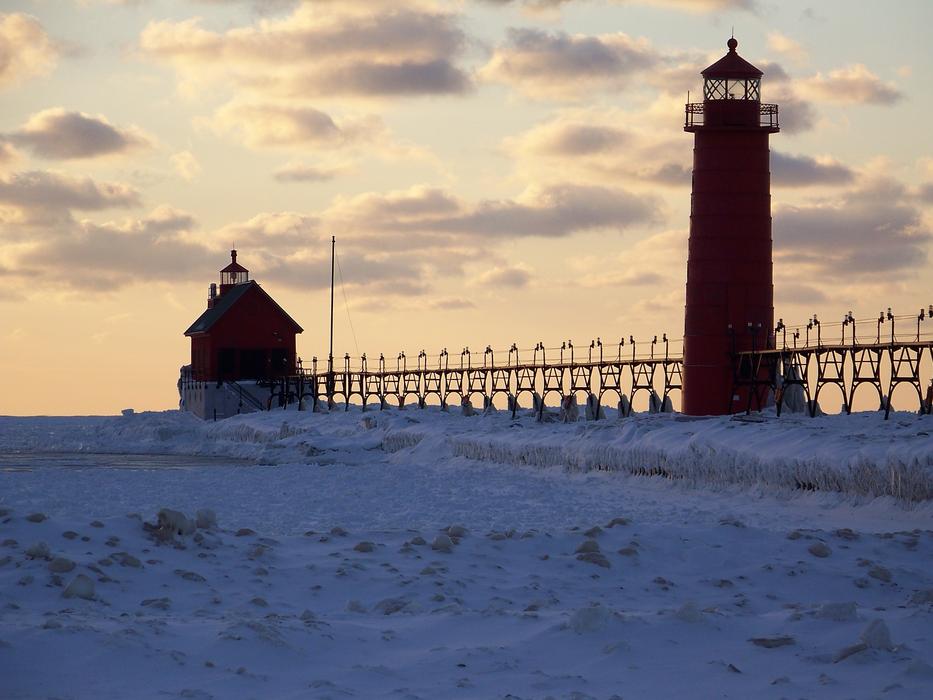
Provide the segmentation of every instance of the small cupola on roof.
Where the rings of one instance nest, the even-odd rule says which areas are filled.
[[[245,283],[249,281],[249,271],[241,265],[237,263],[237,253],[236,249],[231,249],[231,263],[220,271],[221,276],[220,287],[220,294],[221,296],[234,286]]]
[[[737,54],[736,49],[739,42],[733,37],[728,40],[727,45],[729,52],[721,59],[701,72],[704,79],[704,101],[731,100],[737,100],[760,101],[761,78],[764,73]]]

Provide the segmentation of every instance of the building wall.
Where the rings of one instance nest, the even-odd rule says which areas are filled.
[[[215,375],[212,346],[208,335],[194,336],[191,339],[191,367],[195,377],[202,379],[213,378]]]

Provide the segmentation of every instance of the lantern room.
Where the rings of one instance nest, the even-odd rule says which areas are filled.
[[[760,101],[760,92],[762,72],[737,54],[736,50],[738,43],[733,36],[727,43],[729,51],[724,57],[703,71],[704,83],[704,100],[708,101],[721,100],[745,100]]]
[[[245,283],[249,281],[249,271],[237,262],[237,252],[234,248],[231,252],[231,263],[221,270],[220,293],[223,294],[232,287],[236,285]]]
[[[700,103],[688,103],[686,107],[685,130],[691,132],[698,128],[761,128],[773,133],[779,131],[777,105],[760,103],[762,71],[741,57],[736,50],[739,42],[733,37],[727,41],[728,53],[719,60],[701,72],[704,82],[704,101]]]

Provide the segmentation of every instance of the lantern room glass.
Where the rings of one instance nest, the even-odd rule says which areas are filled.
[[[236,285],[244,283],[248,281],[248,271],[230,272],[225,271],[221,273],[221,285]]]
[[[718,78],[710,78],[705,81],[704,88],[704,96],[706,100],[737,100],[760,101],[760,78],[734,80]]]

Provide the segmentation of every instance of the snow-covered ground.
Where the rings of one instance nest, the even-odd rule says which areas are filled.
[[[513,422],[505,413],[467,418],[434,410],[266,414],[206,423],[180,412],[97,418],[0,418],[0,698],[709,698],[924,698],[933,696],[933,424],[933,418],[899,414],[886,423],[874,414],[750,421],[655,415],[592,423],[536,423],[529,415]],[[217,523],[164,542],[145,527],[161,508],[216,511]],[[89,599],[63,596],[79,575],[94,585]]]

